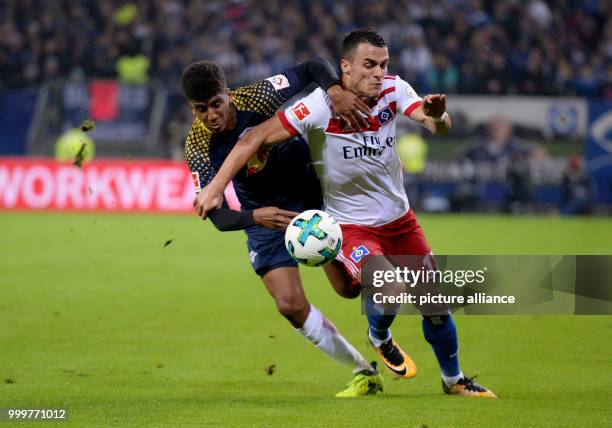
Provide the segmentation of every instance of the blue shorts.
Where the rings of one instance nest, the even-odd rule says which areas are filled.
[[[257,275],[262,277],[271,270],[282,267],[297,267],[297,262],[291,258],[285,246],[284,239],[284,231],[275,230],[258,226],[246,229],[247,238],[247,246],[251,263]]]

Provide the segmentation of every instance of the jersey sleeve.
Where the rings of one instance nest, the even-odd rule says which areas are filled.
[[[337,75],[333,69],[326,61],[319,59],[313,59],[287,69],[276,75],[267,78],[254,84],[238,88],[232,92],[232,100],[239,109],[258,113],[268,117],[274,116],[279,108],[290,99],[299,93],[309,85],[314,82],[326,89],[330,86],[339,82]]]
[[[279,117],[285,129],[293,136],[304,134],[313,129],[326,129],[332,114],[329,99],[323,90],[319,88],[314,90],[311,94],[297,101],[292,105],[283,111],[279,113]]]
[[[240,87],[230,92],[231,97],[234,104],[239,110],[257,113],[269,118],[275,115],[280,106],[286,101],[283,86],[288,85],[288,79],[283,75],[274,76],[276,84],[274,84],[267,80],[263,80],[254,84]]]
[[[196,194],[213,179],[216,173],[211,164],[209,151],[211,132],[203,126],[199,119],[195,119],[192,125],[186,140],[185,149],[185,158],[193,179]]]
[[[405,116],[409,117],[412,112],[422,104],[422,98],[417,95],[416,91],[405,81],[398,76],[396,80],[397,107]]]
[[[281,73],[263,80],[254,84],[238,88],[232,92],[232,100],[237,108],[241,110],[255,112],[269,118],[275,115],[280,107],[304,88],[296,73],[289,69]]]

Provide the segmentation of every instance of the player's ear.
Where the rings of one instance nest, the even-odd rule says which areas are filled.
[[[350,70],[351,68],[350,63],[347,59],[343,58],[342,57],[340,64],[342,73],[350,74]]]

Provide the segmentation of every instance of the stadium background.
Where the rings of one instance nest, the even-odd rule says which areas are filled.
[[[75,425],[272,424],[463,426],[477,423],[487,425],[609,425],[611,389],[599,376],[611,368],[609,317],[459,317],[463,366],[478,373],[503,398],[493,405],[443,398],[432,357],[412,316],[402,320],[396,336],[411,347],[422,373],[412,384],[388,380],[385,398],[341,404],[329,399],[349,375],[302,344],[274,312],[273,304],[250,269],[241,232],[222,234],[189,214],[194,187],[182,161],[182,147],[192,116],[179,90],[180,73],[187,64],[198,59],[214,59],[224,67],[230,87],[264,78],[309,57],[324,57],[334,64],[342,34],[361,25],[377,28],[390,42],[390,72],[401,75],[420,93],[447,92],[454,129],[448,137],[433,139],[404,123],[398,145],[407,170],[405,186],[437,254],[611,254],[612,188],[612,8],[609,1],[365,1],[76,1],[4,0],[0,5],[0,225],[3,235],[0,262],[0,407],[69,407]],[[354,302],[337,299],[318,270],[302,269],[307,293],[363,351],[363,323]],[[77,143],[91,137],[95,144],[95,160],[80,167],[55,161],[59,137],[81,127],[88,118],[96,122],[93,131],[75,135]],[[391,415],[372,422],[382,411]]]

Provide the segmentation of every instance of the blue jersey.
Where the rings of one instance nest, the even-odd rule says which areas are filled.
[[[254,209],[266,206],[274,206],[286,209],[319,208],[322,203],[320,185],[311,164],[309,149],[304,140],[295,138],[272,146],[263,146],[259,151],[233,179],[234,189],[243,209]],[[294,69],[290,68],[278,75],[248,86],[240,87],[230,92],[232,102],[237,112],[237,125],[231,133],[213,134],[197,117],[193,122],[186,142],[185,153],[188,165],[198,186],[202,188],[211,181],[238,140],[246,132],[276,114],[279,107],[307,86],[311,81],[302,81]]]

